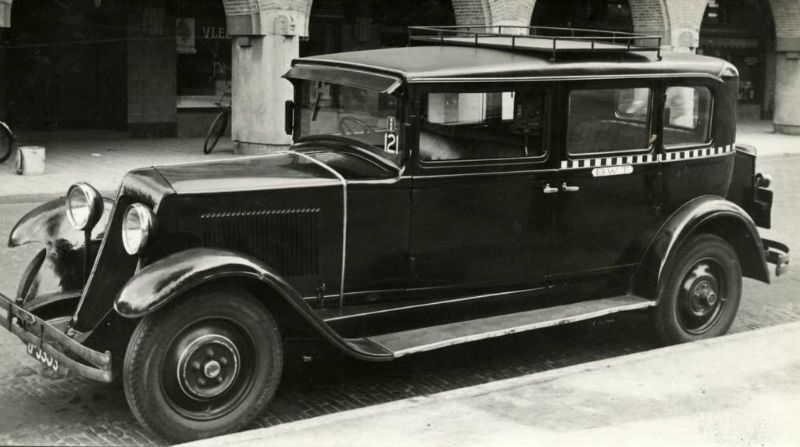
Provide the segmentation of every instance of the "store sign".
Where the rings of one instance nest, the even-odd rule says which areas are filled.
[[[197,54],[196,45],[195,26],[195,18],[176,18],[176,34],[177,54]]]
[[[201,38],[206,39],[215,39],[220,40],[225,39],[229,39],[226,28],[225,27],[211,26],[205,26],[201,28]]]

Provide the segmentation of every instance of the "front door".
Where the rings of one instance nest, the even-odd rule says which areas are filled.
[[[561,278],[573,285],[575,278],[604,281],[612,275],[626,275],[634,266],[641,254],[643,235],[656,222],[659,212],[659,167],[657,161],[654,116],[655,90],[646,84],[629,83],[625,85],[593,85],[588,83],[565,90],[566,116],[565,148],[559,167],[559,202],[556,228],[557,254],[553,266],[554,281]],[[625,280],[618,283],[624,289]]]
[[[420,107],[418,150],[414,156],[416,171],[412,181],[411,254],[411,298],[432,297],[443,298],[535,288],[545,283],[552,247],[554,191],[552,187],[554,171],[549,154],[546,128],[549,93],[544,87],[534,90],[520,88],[506,91],[432,92],[423,96]]]

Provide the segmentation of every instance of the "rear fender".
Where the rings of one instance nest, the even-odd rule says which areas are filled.
[[[696,198],[686,203],[668,218],[648,245],[634,279],[633,290],[638,295],[654,299],[658,298],[658,288],[666,269],[667,264],[684,242],[694,234],[703,233],[717,234],[731,244],[738,256],[744,276],[768,283],[770,279],[762,242],[752,218],[740,206],[721,197],[708,195]]]
[[[228,250],[205,248],[194,248],[168,256],[145,267],[127,282],[115,301],[114,306],[117,313],[126,318],[140,318],[158,310],[190,290],[203,285],[223,279],[239,278],[244,279],[254,279],[263,283],[287,304],[321,336],[338,348],[355,357],[367,360],[376,360],[391,359],[389,353],[380,353],[363,349],[355,342],[343,338],[318,317],[314,311],[291,285],[287,282],[275,271],[257,259],[244,254]]]

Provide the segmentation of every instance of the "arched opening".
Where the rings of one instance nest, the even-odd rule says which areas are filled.
[[[536,26],[570,27],[614,30],[632,32],[634,28],[630,5],[627,0],[537,0],[531,20],[531,25]]]
[[[126,18],[123,7],[117,2],[110,2],[100,7],[93,0],[78,0],[67,3],[48,0],[26,0],[15,2],[11,11],[13,27],[2,30],[2,43],[4,54],[2,81],[6,90],[2,105],[7,119],[20,129],[45,130],[92,128],[97,129],[123,129],[126,122]]]
[[[301,44],[300,51],[301,56],[347,51],[402,46],[407,42],[407,25],[455,25],[455,16],[451,0],[396,0],[392,2],[374,0],[370,1],[346,0],[314,0],[310,14],[309,38]]]
[[[709,0],[701,25],[699,53],[717,57],[727,60],[736,66],[740,74],[738,111],[740,118],[749,120],[770,119],[774,108],[775,64],[775,30],[771,10],[765,0]]]

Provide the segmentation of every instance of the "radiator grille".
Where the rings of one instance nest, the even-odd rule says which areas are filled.
[[[319,208],[298,209],[243,210],[239,211],[213,212],[201,214],[203,240],[204,246],[231,249],[246,253],[262,260],[282,274],[288,276],[300,276],[318,274],[318,222]]]

